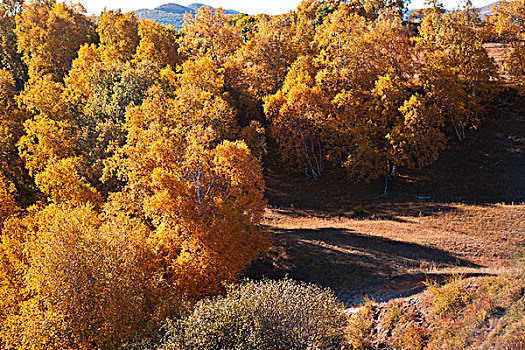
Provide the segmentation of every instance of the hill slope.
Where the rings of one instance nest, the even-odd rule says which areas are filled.
[[[208,6],[200,3],[195,3],[188,6],[185,6],[174,3],[168,3],[152,9],[141,9],[134,11],[137,16],[142,19],[147,19],[156,21],[164,25],[172,25],[176,30],[182,29],[184,15],[187,13],[193,15],[197,13],[200,7]],[[232,10],[225,10],[225,14],[238,14],[239,12]]]

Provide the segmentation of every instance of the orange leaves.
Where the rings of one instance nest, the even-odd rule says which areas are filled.
[[[461,143],[465,138],[467,128],[476,126],[482,118],[484,101],[491,95],[490,82],[496,78],[495,62],[488,55],[483,45],[483,33],[478,26],[480,21],[477,10],[468,5],[465,9],[454,11],[448,14],[433,12],[424,18],[420,28],[420,35],[417,39],[416,45],[424,57],[421,69],[421,83],[429,93],[442,119],[447,121],[446,125],[450,133],[455,133]]]
[[[417,95],[412,95],[399,109],[404,118],[404,122],[394,129],[392,135],[387,138],[392,145],[392,152],[398,161],[398,164],[412,168],[420,168],[433,163],[444,149],[446,144],[445,136],[440,127],[441,122],[429,102]]]
[[[262,168],[258,160],[252,156],[251,152],[243,141],[229,142],[231,141],[224,141],[215,149],[213,162],[214,166],[214,171],[220,179],[219,184],[223,189],[224,194],[219,198],[223,203],[227,203],[235,208],[242,208],[242,215],[246,215],[253,223],[257,223],[260,219],[262,214],[264,202],[263,194],[264,190],[264,180],[262,174]]]
[[[17,225],[11,225],[10,236],[0,248],[0,255],[6,259],[0,260],[0,272],[10,273],[12,277],[17,259],[12,255],[11,248],[16,244],[22,245],[27,255],[27,263],[23,278],[27,285],[19,285],[26,290],[19,291],[24,297],[3,326],[8,343],[17,348],[86,348],[116,348],[124,341],[137,334],[139,328],[144,329],[148,327],[147,323],[157,312],[154,300],[163,289],[155,290],[156,270],[147,243],[148,229],[139,222],[120,214],[103,216],[86,206],[71,207],[50,205],[43,210],[32,214],[24,227],[26,231],[22,237],[13,237]],[[5,274],[0,279],[0,287],[15,288],[13,284],[6,284]]]
[[[494,5],[494,15],[489,20],[493,26],[493,30],[500,36],[507,39],[509,41],[515,41],[520,39],[525,33],[524,27],[525,25],[525,16],[524,12],[525,8],[525,1],[521,0],[508,1],[504,0]]]
[[[217,291],[228,281],[232,281],[255,256],[267,247],[267,241],[257,228],[264,204],[263,194],[264,186],[261,166],[243,142],[230,142],[223,139],[236,133],[232,109],[223,98],[223,79],[215,72],[215,65],[207,58],[184,64],[175,84],[176,90],[166,92],[159,86],[152,87],[141,106],[128,109],[126,116],[127,141],[117,154],[116,165],[125,176],[126,186],[120,194],[113,197],[115,207],[132,212],[150,221],[154,227],[154,232],[148,240],[158,255],[159,261],[176,290],[186,293],[193,298]],[[121,204],[134,201],[134,205],[122,208]],[[248,240],[252,241],[254,246],[246,246]]]
[[[135,55],[134,60],[138,62],[149,62],[156,66],[159,69],[169,66],[174,68],[183,61],[181,56],[178,51],[177,38],[177,32],[172,28],[164,26],[156,22],[148,20],[140,20],[138,31],[140,37],[140,41]]]
[[[35,183],[50,199],[53,203],[68,203],[72,205],[76,205],[88,203],[95,205],[100,205],[102,201],[101,197],[98,193],[78,172],[79,165],[78,164],[79,160],[72,158],[65,158],[49,164],[44,170],[35,176]]]
[[[33,175],[45,169],[47,165],[58,159],[70,157],[74,154],[75,147],[74,140],[74,130],[68,122],[62,121],[55,121],[43,115],[39,115],[33,119],[26,122],[25,127],[26,134],[21,139],[18,145],[22,159],[26,162],[26,166],[32,176]]]
[[[259,227],[264,205],[264,181],[260,162],[242,141],[234,141],[240,130],[226,90],[221,63],[241,45],[238,29],[230,26],[222,12],[202,9],[194,24],[186,27],[186,39],[197,39],[185,48],[187,54],[199,58],[182,63],[173,29],[146,21],[138,22],[134,15],[105,10],[96,24],[101,43],[90,44],[94,25],[79,8],[47,1],[29,4],[19,16],[19,46],[30,69],[30,79],[18,97],[11,72],[0,71],[0,137],[1,165],[13,165],[10,158],[5,161],[3,152],[18,153],[25,164],[33,189],[38,188],[39,205],[15,217],[14,188],[0,175],[0,221],[7,220],[0,243],[0,333],[7,347],[43,349],[47,348],[112,349],[155,326],[175,309],[183,293],[192,299],[218,292],[228,283],[233,282],[257,255],[268,249],[269,240]],[[253,121],[242,135],[258,148],[259,156],[265,151],[264,127]],[[107,170],[102,184],[102,167]],[[205,48],[209,39],[213,49]]]
[[[12,215],[17,208],[13,195],[14,187],[13,185],[6,181],[4,177],[0,175],[0,231],[2,227],[4,222],[8,217]]]
[[[148,169],[136,164],[128,168],[130,179],[138,179],[136,171],[140,172],[148,182],[142,182],[141,186],[128,187],[131,192],[140,192],[143,199],[142,207],[146,216],[151,218],[156,227],[155,233],[150,240],[167,259],[164,262],[169,270],[173,271],[172,280],[181,290],[194,297],[216,291],[227,281],[231,281],[265,246],[265,240],[256,227],[261,217],[264,204],[263,194],[264,186],[261,168],[257,159],[253,157],[244,143],[225,141],[214,148],[210,144],[205,133],[197,128],[190,132],[177,162],[155,161],[150,163],[153,167]],[[254,244],[250,249],[246,249],[246,239]],[[189,279],[185,278],[189,274],[194,276]],[[167,137],[161,133],[159,137]]]
[[[294,24],[292,16],[288,15],[281,15],[272,17],[261,17],[258,24],[258,30],[251,40],[244,46],[238,50],[235,56],[227,63],[232,67],[239,66],[245,76],[246,82],[251,94],[261,100],[268,95],[276,93],[285,79],[288,69],[294,61],[298,54],[297,49],[297,45],[293,39],[294,35]]]
[[[101,15],[97,23],[97,32],[100,38],[100,42],[101,54],[106,62],[124,63],[132,59],[135,54],[140,40],[138,32],[138,21],[134,13],[130,12],[122,14],[120,10],[116,11],[109,11],[105,10]]]
[[[17,24],[16,31],[18,42],[18,49],[23,55],[23,59],[29,69],[29,76],[34,78],[48,74],[52,75],[54,81],[61,81],[68,71],[71,63],[79,48],[85,43],[89,43],[94,38],[93,24],[85,15],[85,10],[79,5],[73,5],[69,6],[62,3],[33,1],[24,6],[24,10],[17,17]]]
[[[279,145],[283,159],[290,165],[304,168],[305,174],[316,179],[322,175],[325,165],[327,153],[324,145],[329,119],[329,103],[324,93],[319,87],[314,85],[315,68],[312,61],[309,57],[301,56],[292,66],[287,76],[282,90],[276,94],[268,97],[265,101],[265,112],[272,128],[272,133]]]
[[[507,56],[505,60],[504,67],[514,81],[521,88],[522,92],[525,91],[525,46],[522,41],[525,37],[525,1],[521,0],[503,1],[497,3],[494,7],[494,14],[489,20],[492,26],[493,31],[497,34],[499,38],[505,42],[510,43],[512,50]]]
[[[193,59],[206,57],[211,59],[214,63],[220,66],[240,47],[241,43],[240,33],[238,29],[228,23],[228,19],[222,9],[212,9],[206,6],[201,6],[194,18],[190,15],[186,15],[184,19],[184,26],[180,40],[180,46],[181,52]]]

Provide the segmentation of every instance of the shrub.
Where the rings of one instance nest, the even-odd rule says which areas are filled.
[[[259,282],[247,281],[241,284],[228,287],[226,296],[212,299],[205,299],[197,303],[192,313],[183,319],[168,326],[167,339],[160,349],[164,350],[173,349],[284,349],[288,350],[301,349],[324,349],[342,344],[346,320],[342,305],[338,304],[333,293],[318,286],[295,282],[289,279],[277,281],[264,280]]]
[[[443,318],[453,317],[461,310],[466,307],[473,297],[471,292],[466,288],[468,287],[463,281],[463,275],[453,275],[447,280],[445,285],[441,286],[438,282],[432,281],[427,282],[426,284],[433,299],[433,304],[432,308],[433,314]]]

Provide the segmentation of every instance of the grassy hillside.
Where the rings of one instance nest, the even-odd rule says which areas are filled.
[[[255,262],[248,275],[255,278],[263,276],[277,279],[286,276],[332,288],[347,308],[348,321],[346,345],[350,349],[525,349],[525,277],[522,267],[525,255],[525,110],[522,98],[509,92],[493,108],[498,118],[486,124],[463,145],[457,144],[446,152],[435,165],[419,171],[400,171],[386,200],[377,198],[384,186],[381,181],[358,186],[347,185],[343,173],[332,173],[320,182],[292,177],[275,164],[267,172],[269,206],[263,223],[274,233],[275,241],[269,255]]]
[[[348,339],[354,349],[496,349],[519,350],[525,348],[525,275],[523,271],[498,276],[479,278],[464,278],[460,276],[453,276],[444,287],[432,283],[426,292],[416,297],[381,304],[369,302],[362,308],[347,311],[349,315]]]

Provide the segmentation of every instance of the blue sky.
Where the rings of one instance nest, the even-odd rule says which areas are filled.
[[[152,0],[148,1],[134,0],[113,0],[110,2],[106,0],[75,0],[72,2],[81,2],[89,13],[99,14],[105,6],[109,9],[121,9],[125,12],[142,8],[152,8],[170,2],[174,2],[183,5],[188,5],[195,2],[203,3],[215,7],[221,7],[251,14],[266,13],[272,15],[287,12],[297,7],[301,0],[267,0],[263,1],[239,0]],[[459,4],[459,0],[441,0],[447,8],[454,8]],[[491,3],[497,0],[473,0],[474,6],[483,6]],[[408,8],[418,8],[423,7],[424,0],[413,0]]]

